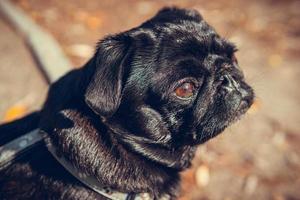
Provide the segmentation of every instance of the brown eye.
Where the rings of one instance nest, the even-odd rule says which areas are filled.
[[[175,89],[175,93],[178,97],[183,98],[188,98],[193,96],[195,91],[195,85],[193,83],[189,82],[185,82]]]

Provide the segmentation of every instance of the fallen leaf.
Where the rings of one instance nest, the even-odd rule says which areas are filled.
[[[12,121],[25,115],[27,111],[27,107],[24,105],[17,104],[19,105],[15,105],[9,108],[6,112],[4,116],[3,122],[7,122]]]
[[[208,166],[204,165],[201,165],[197,168],[196,173],[196,182],[199,187],[202,187],[208,185],[210,178],[210,172]]]
[[[103,22],[101,18],[99,17],[92,16],[88,16],[86,19],[86,24],[88,28],[92,30],[96,30],[101,27],[101,26]]]

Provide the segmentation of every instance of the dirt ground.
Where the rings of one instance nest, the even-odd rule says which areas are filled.
[[[43,79],[36,66],[34,60],[20,36],[14,32],[6,22],[0,18],[0,93],[0,123],[7,120],[14,118],[16,114],[24,114],[40,108],[45,98],[47,91],[47,83]]]
[[[92,0],[63,1],[59,0],[12,0],[22,8],[39,24],[55,36],[76,67],[84,64],[93,52],[94,47],[98,40],[105,35],[128,29],[139,24],[153,15],[163,6],[172,5],[197,9],[210,24],[214,26],[219,33],[235,43],[239,49],[237,57],[249,81],[256,91],[256,100],[255,104],[243,119],[228,129],[221,135],[199,148],[192,169],[183,173],[182,193],[181,200],[199,200],[203,199],[220,200],[234,200],[247,199],[263,200],[267,199],[280,200],[293,200],[300,199],[300,64],[300,1],[294,0],[255,0],[251,1],[225,0],[190,0],[172,1],[104,0],[100,1]]]

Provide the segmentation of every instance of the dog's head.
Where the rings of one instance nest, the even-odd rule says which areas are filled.
[[[204,21],[197,11],[173,8],[167,8],[162,10],[155,16],[138,27],[122,33],[108,37],[101,41],[99,45],[93,61],[94,73],[85,93],[85,101],[93,111],[100,115],[109,128],[113,130],[118,136],[123,141],[139,151],[149,145],[161,145],[164,149],[191,146],[202,143],[222,132],[225,128],[245,113],[252,103],[254,94],[252,89],[245,81],[234,54],[236,50],[235,46],[218,35],[213,28]]]

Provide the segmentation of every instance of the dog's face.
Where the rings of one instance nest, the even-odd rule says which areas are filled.
[[[154,17],[140,26],[126,32],[113,36],[108,37],[101,42],[93,62],[95,72],[85,94],[85,100],[92,109],[101,116],[111,129],[120,134],[123,139],[128,141],[135,140],[149,144],[158,144],[170,147],[200,144],[222,132],[226,127],[245,113],[252,103],[254,94],[251,88],[245,81],[234,54],[236,50],[234,45],[219,36],[202,18],[196,11],[177,9],[163,9]]]

